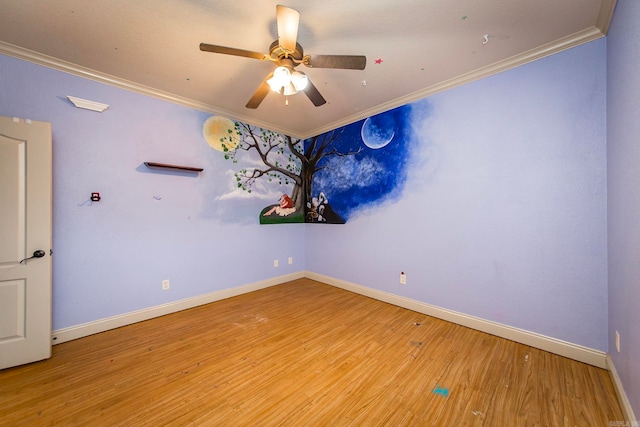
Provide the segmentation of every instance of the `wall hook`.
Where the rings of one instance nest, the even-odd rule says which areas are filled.
[[[97,202],[101,200],[100,194],[97,192],[92,192],[90,198],[91,201],[93,202]]]

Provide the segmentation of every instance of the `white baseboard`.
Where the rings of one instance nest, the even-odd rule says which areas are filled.
[[[153,307],[107,318],[74,326],[53,331],[52,338],[53,344],[58,344],[142,321],[165,315],[236,296],[304,277],[304,272],[301,271],[237,287],[222,290]]]
[[[627,395],[625,391],[619,376],[615,367],[613,361],[608,354],[606,359],[607,365],[607,369],[609,370],[610,376],[612,381],[619,401],[623,411],[625,417],[625,421],[627,421],[629,426],[635,426],[640,425],[635,415]]]
[[[371,288],[308,271],[302,271],[232,288],[226,289],[149,308],[53,331],[52,344],[58,344],[157,317],[276,285],[289,281],[305,277],[372,298],[484,332],[602,368],[607,369],[607,354],[603,352],[542,335],[482,319]]]
[[[303,275],[305,277],[388,303],[441,319],[533,347],[569,358],[601,368],[607,369],[606,359],[608,355],[604,352],[513,327],[471,316],[382,291],[311,272],[306,270]]]

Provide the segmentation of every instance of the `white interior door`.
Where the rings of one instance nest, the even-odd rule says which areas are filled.
[[[45,359],[51,356],[51,250],[52,162],[51,127],[48,123],[12,118],[0,117],[0,369]]]

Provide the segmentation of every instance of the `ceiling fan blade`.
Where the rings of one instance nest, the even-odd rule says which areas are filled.
[[[312,82],[308,79],[307,85],[304,91],[307,96],[316,107],[323,105],[327,102]]]
[[[273,75],[273,71],[267,75],[267,76],[262,83],[258,88],[246,105],[246,108],[257,109],[258,107],[264,99],[271,89],[267,82]]]
[[[256,59],[265,59],[267,56],[264,54],[256,52],[233,48],[202,43],[200,45],[200,50],[203,51],[224,54],[245,57]]]
[[[299,12],[293,9],[280,5],[276,5],[276,13],[278,37],[278,42],[280,47],[287,51],[294,52],[296,48],[296,43],[298,31],[299,19]]]
[[[366,56],[358,55],[308,55],[303,62],[306,66],[313,68],[323,68],[346,69],[364,70],[366,65]]]

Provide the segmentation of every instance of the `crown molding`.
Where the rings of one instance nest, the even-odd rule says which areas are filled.
[[[104,73],[69,62],[8,43],[0,41],[0,53],[39,65],[123,89],[201,111],[232,118],[236,120],[289,135],[295,136],[295,132],[286,128],[274,129],[272,124],[220,109],[207,104],[173,94]]]
[[[329,131],[392,109],[447,90],[514,68],[597,39],[604,37],[605,33],[599,28],[595,26],[560,39],[492,64],[412,93],[342,119],[311,131],[309,136],[315,136]]]
[[[596,24],[596,27],[601,31],[603,35],[607,35],[609,27],[612,20],[617,0],[602,0],[601,6]]]
[[[297,138],[304,139],[318,135],[415,101],[519,66],[597,39],[605,36],[615,8],[616,0],[603,0],[597,21],[595,26],[487,66],[387,102],[377,106],[301,134],[291,129],[280,127],[276,127],[272,124],[217,108],[211,105],[185,98],[100,72],[4,42],[0,41],[0,53],[99,82],[216,115],[220,115]]]

